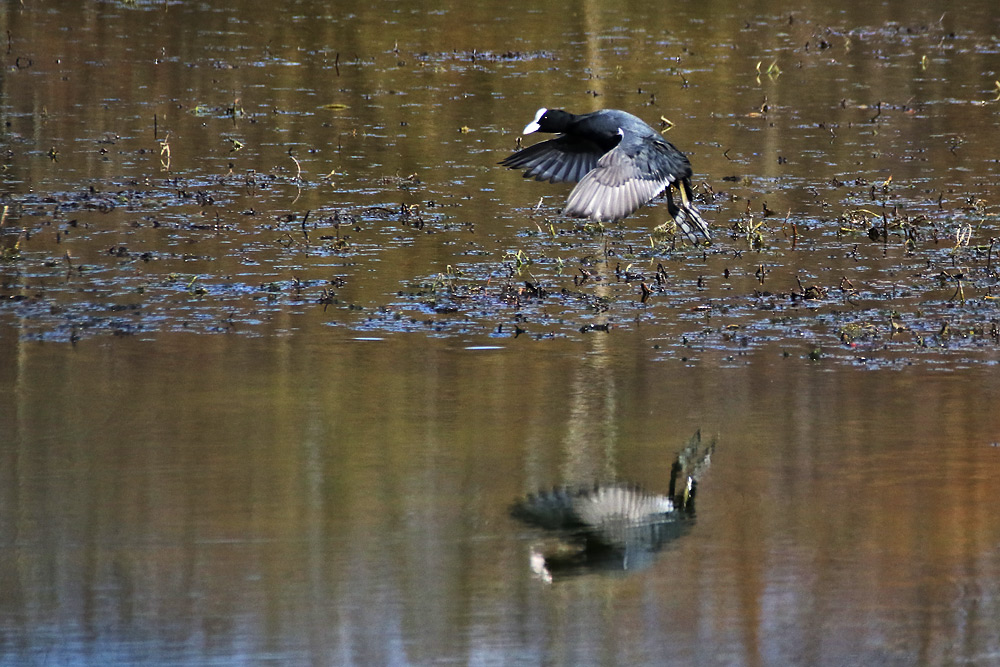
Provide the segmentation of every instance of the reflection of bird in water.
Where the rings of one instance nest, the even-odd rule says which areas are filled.
[[[694,245],[711,240],[708,226],[694,205],[690,180],[692,172],[688,158],[641,119],[627,112],[607,109],[580,115],[542,108],[524,130],[524,134],[536,132],[559,133],[559,137],[530,146],[507,157],[499,163],[510,168],[525,169],[525,176],[554,183],[578,182],[570,194],[564,211],[566,215],[602,221],[615,221],[626,217],[661,193],[666,192],[668,210],[679,228]],[[672,187],[677,187],[680,198],[679,207],[673,200]]]
[[[672,464],[668,496],[651,494],[635,486],[617,483],[553,489],[528,495],[513,506],[512,515],[527,523],[555,532],[562,539],[557,548],[532,555],[532,566],[543,578],[605,570],[633,570],[648,566],[656,552],[689,530],[694,520],[694,498],[698,481],[710,464],[714,443],[702,449],[700,431],[691,438]]]

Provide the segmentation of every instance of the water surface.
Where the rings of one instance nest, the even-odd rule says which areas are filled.
[[[0,17],[7,38],[0,92],[3,206],[0,325],[0,664],[338,664],[991,664],[1000,653],[1000,524],[991,508],[1000,490],[996,292],[998,19],[990,3],[895,5],[800,3],[784,11],[737,3],[526,5],[520,10],[398,2],[347,10],[304,0],[286,3],[6,3]],[[698,250],[650,231],[667,218],[662,204],[602,229],[557,215],[569,188],[530,181],[497,166],[540,107],[627,108],[651,122],[673,121],[667,137],[691,156],[700,205],[713,225],[713,245]],[[691,528],[639,571],[587,572],[548,583],[530,564],[552,538],[509,517],[510,504],[524,493],[560,484],[626,480],[663,493],[675,453],[697,429],[718,442]]]

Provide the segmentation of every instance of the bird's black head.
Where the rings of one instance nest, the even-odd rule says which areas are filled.
[[[529,134],[538,131],[550,133],[560,133],[565,131],[572,119],[574,115],[562,110],[551,110],[544,108],[540,108],[536,113],[534,120],[525,127],[523,134]]]

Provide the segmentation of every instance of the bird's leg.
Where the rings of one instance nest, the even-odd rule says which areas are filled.
[[[666,190],[668,211],[672,218],[676,218],[679,212],[680,212],[678,207],[674,201],[672,193],[673,189],[670,185]],[[681,193],[683,202],[683,192],[680,187]]]
[[[678,181],[678,189],[680,193],[682,202],[682,207],[686,209],[690,207],[693,196],[689,180],[686,178]]]
[[[698,481],[710,465],[715,445],[714,440],[703,450],[700,429],[689,441],[677,456],[671,470],[670,489],[670,496],[674,501],[676,508],[690,512],[694,511],[694,499]],[[675,495],[677,479],[682,472],[684,487],[679,495]]]
[[[676,489],[676,482],[679,475],[682,471],[683,467],[680,461],[680,457],[676,457],[672,465],[669,484],[668,494],[672,501],[675,497]]]
[[[683,501],[681,506],[686,511],[693,513],[695,494],[697,483],[695,479],[691,476],[687,476],[685,488],[683,496]]]
[[[663,223],[655,228],[656,231],[667,231],[669,225],[670,225],[676,228],[676,224],[674,222],[681,211],[674,201],[672,193],[672,186],[668,186],[665,190],[668,212],[672,219]],[[683,197],[683,190],[681,189],[682,199]]]

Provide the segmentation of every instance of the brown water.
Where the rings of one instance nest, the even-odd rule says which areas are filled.
[[[0,14],[6,44],[0,90],[3,216],[0,298],[0,664],[807,664],[994,664],[1000,660],[1000,419],[997,376],[998,96],[1000,16],[990,1],[909,5],[802,3],[776,14],[763,3],[522,5],[388,3],[340,9],[327,3],[9,2]],[[676,123],[667,136],[691,156],[700,204],[715,228],[713,246],[701,251],[649,233],[667,215],[661,203],[601,231],[557,216],[569,188],[527,181],[496,165],[538,107],[627,108],[654,124],[661,115]],[[621,478],[663,493],[674,454],[697,428],[718,443],[690,529],[634,572],[583,571],[548,582],[530,563],[553,539],[509,517],[510,504],[524,493],[557,484]]]

